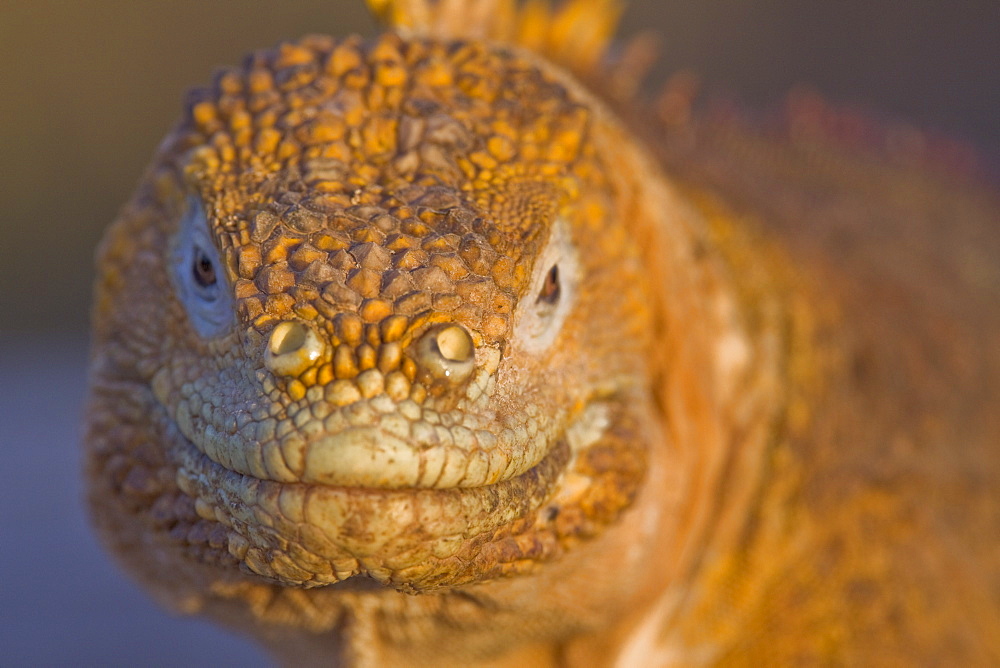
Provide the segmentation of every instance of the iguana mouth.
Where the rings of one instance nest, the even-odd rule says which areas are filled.
[[[479,368],[462,399],[456,405],[440,406],[429,400],[421,404],[409,399],[395,401],[384,393],[340,406],[310,396],[277,408],[254,398],[241,402],[207,385],[185,384],[175,392],[160,389],[167,384],[153,381],[154,394],[184,438],[206,457],[227,470],[264,481],[389,490],[475,488],[492,486],[516,478],[538,466],[563,436],[559,419],[544,419],[531,407],[499,415],[488,405],[496,377],[487,370]]]
[[[598,398],[582,407],[554,437],[537,437],[546,446],[537,461],[512,474],[478,485],[450,483],[439,473],[435,486],[384,486],[334,483],[313,480],[275,481],[244,473],[214,459],[188,436],[163,405],[156,412],[165,440],[174,444],[170,451],[179,491],[192,500],[199,518],[225,526],[226,539],[221,549],[239,561],[244,571],[287,586],[312,587],[328,585],[363,576],[376,585],[414,592],[482,581],[515,573],[523,566],[550,558],[562,549],[551,522],[563,506],[581,503],[581,480],[576,468],[594,447],[607,447],[614,403]],[[318,439],[322,447],[335,447]]]
[[[530,529],[539,510],[558,493],[561,478],[574,457],[568,438],[558,438],[538,462],[519,473],[486,485],[472,486],[388,488],[309,481],[282,482],[263,479],[234,470],[208,456],[164,415],[167,433],[177,446],[172,450],[179,489],[193,499],[200,517],[219,522],[230,529],[227,548],[250,572],[287,585],[313,587],[336,583],[362,575],[381,585],[415,591],[483,579],[483,571],[472,568],[472,563],[497,559],[485,545],[512,532]]]
[[[260,480],[383,489],[447,489],[491,486],[520,476],[539,464],[551,452],[559,435],[551,422],[523,412],[500,418],[487,412],[470,411],[466,406],[442,413],[408,400],[397,403],[383,395],[326,412],[328,407],[295,406],[280,420],[269,419],[241,426],[239,417],[224,417],[214,410],[200,410],[197,401],[180,401],[171,418],[185,439],[211,460],[225,469]]]
[[[386,489],[418,488],[423,489],[472,488],[493,485],[515,477],[535,467],[551,450],[556,436],[544,431],[538,423],[522,414],[498,423],[496,417],[457,410],[439,413],[408,400],[398,405],[383,395],[335,411],[321,419],[308,411],[304,419],[297,419],[299,412],[286,419],[299,427],[271,434],[270,424],[259,430],[270,439],[247,440],[240,433],[228,434],[182,407],[174,420],[186,439],[211,460],[229,470],[263,480]]]

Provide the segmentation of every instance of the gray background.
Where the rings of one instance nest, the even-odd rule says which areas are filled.
[[[117,572],[92,541],[79,501],[77,428],[83,384],[92,250],[103,228],[128,196],[155,146],[177,116],[185,89],[208,81],[215,66],[237,62],[246,51],[309,32],[373,32],[358,1],[310,0],[287,2],[84,0],[5,0],[0,3],[0,265],[0,444],[9,467],[0,488],[0,663],[7,665],[243,665],[263,661],[247,643],[195,621],[175,619],[161,612]],[[660,78],[681,67],[699,72],[709,88],[737,96],[751,108],[777,107],[789,88],[809,83],[834,103],[878,111],[879,117],[902,118],[977,146],[986,163],[996,167],[1000,148],[1000,4],[995,0],[842,0],[838,2],[775,0],[636,1],[625,14],[625,33],[654,28],[663,36]]]

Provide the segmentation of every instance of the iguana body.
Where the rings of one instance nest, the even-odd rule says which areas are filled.
[[[841,147],[819,135],[766,138],[732,122],[666,119],[619,97],[625,80],[599,68],[616,9],[608,3],[579,0],[556,12],[510,3],[372,3],[400,31],[368,42],[312,37],[257,54],[198,93],[100,249],[87,443],[93,516],[109,546],[168,606],[205,614],[250,634],[287,661],[359,665],[987,665],[1000,661],[999,383],[998,201],[994,191]]]

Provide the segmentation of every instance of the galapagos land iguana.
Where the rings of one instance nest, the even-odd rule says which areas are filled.
[[[607,0],[570,0],[556,7],[510,0],[368,0],[392,30],[373,39],[310,36],[254,54],[191,95],[183,115],[99,249],[86,440],[89,504],[102,540],[132,574],[170,608],[206,616],[248,634],[285,663],[362,666],[501,666],[998,665],[1000,654],[1000,194],[988,184],[837,139],[835,110],[800,98],[778,132],[693,110],[687,78],[678,77],[654,103],[634,95],[644,49],[636,42],[615,61],[608,47],[620,7]]]

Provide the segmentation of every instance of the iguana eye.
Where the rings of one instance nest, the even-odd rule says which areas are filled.
[[[214,264],[212,260],[204,249],[199,247],[195,249],[192,270],[194,279],[198,285],[204,288],[209,288],[217,284],[216,272]]]
[[[576,251],[567,222],[560,219],[554,222],[549,240],[536,260],[531,282],[531,290],[519,305],[516,315],[515,336],[518,345],[532,354],[540,353],[548,349],[556,339],[568,314],[572,309],[579,277],[579,265]]]
[[[178,300],[187,311],[191,324],[200,336],[209,337],[219,335],[232,323],[234,316],[232,298],[223,277],[219,255],[212,238],[212,234],[201,202],[193,197],[188,199],[188,207],[179,223],[179,228],[172,244],[172,257],[174,281]]]
[[[544,304],[553,305],[558,302],[561,294],[561,290],[558,265],[553,265],[546,274],[546,278],[538,297],[538,302]]]

